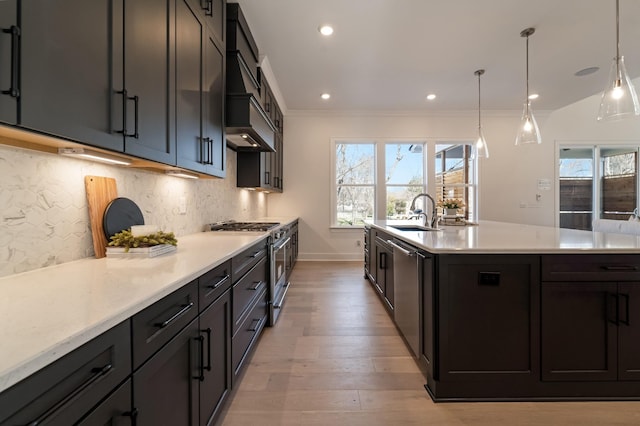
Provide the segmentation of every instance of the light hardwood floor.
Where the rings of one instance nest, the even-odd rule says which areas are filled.
[[[276,327],[265,329],[240,385],[235,389],[220,423],[225,426],[246,425],[368,425],[501,425],[640,425],[640,402],[440,403],[434,404],[423,387],[425,380],[369,282],[364,279],[362,262],[306,262],[298,261],[292,274],[290,292]]]

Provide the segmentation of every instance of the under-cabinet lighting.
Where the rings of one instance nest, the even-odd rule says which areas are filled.
[[[67,156],[78,157],[82,158],[114,165],[122,165],[129,166],[132,162],[125,158],[112,155],[101,152],[83,148],[58,148],[58,154]]]
[[[176,177],[184,178],[189,179],[198,179],[198,175],[184,171],[180,170],[167,170],[165,173],[168,175]]]

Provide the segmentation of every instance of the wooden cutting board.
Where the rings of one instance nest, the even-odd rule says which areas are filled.
[[[103,227],[103,219],[105,210],[108,204],[114,199],[118,197],[117,192],[116,180],[112,178],[96,176],[85,176],[85,185],[89,211],[94,250],[96,258],[102,258],[106,256],[106,247],[108,242],[104,234]]]

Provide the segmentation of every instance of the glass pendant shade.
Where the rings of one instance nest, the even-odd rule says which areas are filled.
[[[488,146],[486,141],[481,126],[478,129],[478,137],[474,145],[473,150],[473,158],[489,158],[489,153]]]
[[[473,73],[478,77],[478,136],[474,145],[473,146],[471,154],[472,158],[488,158],[489,156],[488,146],[482,130],[481,117],[481,89],[480,78],[485,72],[484,68],[478,70]]]
[[[515,142],[516,145],[529,144],[541,144],[541,139],[539,129],[536,121],[529,101],[525,102],[523,112]]]
[[[640,115],[640,105],[639,105],[636,92],[627,72],[624,63],[624,57],[614,58],[609,77],[608,84],[603,92],[599,109],[597,121],[613,121],[635,116]]]

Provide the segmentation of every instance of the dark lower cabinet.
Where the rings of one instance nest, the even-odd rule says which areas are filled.
[[[231,301],[230,289],[209,306],[205,311],[200,314],[200,334],[205,338],[203,360],[205,364],[201,376],[199,397],[200,425],[206,426],[214,424],[220,414],[223,404],[228,396],[231,389]]]
[[[133,374],[133,407],[137,412],[136,425],[141,426],[147,425],[152,426],[164,425],[171,426],[197,426],[199,421],[198,412],[200,367],[199,356],[203,342],[199,338],[198,320],[194,319],[160,350],[154,355]]]
[[[94,426],[98,425],[113,426],[130,426],[135,424],[135,414],[131,411],[132,386],[131,379],[128,379],[106,399],[102,402],[77,424],[77,426]]]
[[[618,289],[620,300],[619,308],[624,310],[624,313],[619,321],[618,336],[619,359],[618,374],[618,380],[629,380],[640,381],[640,283],[620,283]]]
[[[375,287],[385,303],[386,308],[393,311],[394,303],[394,283],[393,254],[393,249],[386,242],[387,239],[391,239],[392,237],[376,231],[375,243],[374,241],[376,262],[376,274]]]
[[[422,253],[422,348],[422,361],[428,375],[435,379],[439,378],[436,372],[434,352],[435,344],[435,307],[434,302],[436,298],[434,281],[435,279],[435,259],[433,255],[427,255],[427,253]]]
[[[0,394],[0,425],[5,426],[32,425],[70,425],[75,424],[93,411],[96,406],[116,388],[127,379],[131,370],[130,322],[127,320],[8,389]],[[101,412],[90,415],[102,418],[105,410],[109,413],[108,418],[118,418],[130,411],[130,400],[126,406],[121,403],[122,399],[120,394],[116,399],[99,408]],[[124,392],[131,392],[125,387]]]
[[[539,304],[539,257],[522,255],[496,257],[489,255],[440,255],[438,266],[438,333],[439,347],[438,376],[441,381],[472,380],[537,380],[538,356],[536,349],[539,345],[539,313],[536,308]]]
[[[640,332],[638,307],[640,302],[640,283],[564,282],[544,282],[542,286],[541,313],[542,317],[542,379],[548,381],[597,381],[640,380]]]

